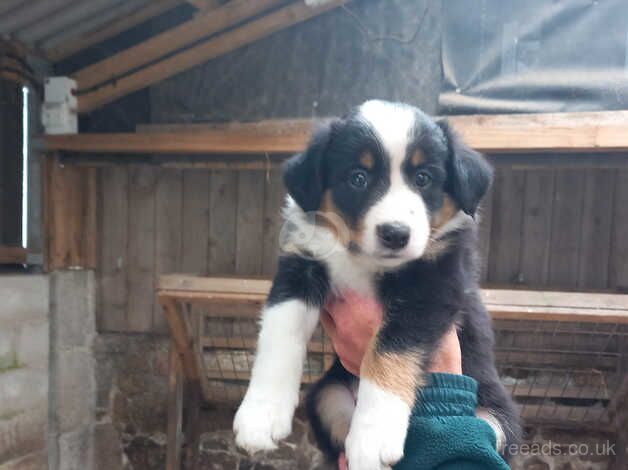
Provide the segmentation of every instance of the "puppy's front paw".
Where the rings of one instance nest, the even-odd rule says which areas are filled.
[[[381,389],[374,384],[366,383],[363,379],[360,384],[360,390],[357,406],[345,444],[345,449],[348,462],[349,470],[379,470],[388,469],[402,458],[410,413],[410,407],[399,398]],[[362,389],[367,386],[369,390]]]
[[[245,398],[235,416],[233,428],[236,435],[236,444],[250,453],[267,450],[272,450],[277,448],[276,442],[290,435],[293,415],[293,407],[286,403],[271,402]]]

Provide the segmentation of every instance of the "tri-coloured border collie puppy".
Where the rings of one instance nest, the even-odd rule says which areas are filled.
[[[511,398],[499,381],[492,350],[494,342],[489,315],[481,303],[476,272],[476,210],[491,181],[492,171],[481,155],[464,145],[443,120],[436,122],[414,106],[369,100],[341,119],[333,120],[314,135],[306,151],[290,159],[285,165],[284,180],[288,193],[281,253],[278,268],[262,317],[255,362],[248,390],[234,420],[237,444],[250,451],[271,449],[290,433],[294,409],[298,404],[300,382],[307,344],[318,322],[320,311],[328,297],[350,290],[377,298],[383,307],[384,319],[362,362],[359,379],[345,370],[339,360],[309,392],[307,408],[318,444],[332,460],[345,450],[350,470],[385,469],[401,459],[411,410],[438,341],[454,324],[458,326],[464,373],[479,381],[479,411],[496,430],[500,449],[519,439],[519,418]]]

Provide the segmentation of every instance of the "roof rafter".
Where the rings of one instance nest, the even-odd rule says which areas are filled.
[[[132,92],[141,89],[217,57],[316,16],[339,6],[348,0],[332,0],[324,4],[313,7],[307,5],[301,1],[297,1],[261,17],[212,37],[207,40],[165,59],[146,66],[110,82],[95,87],[94,91],[85,91],[79,95],[78,112],[87,112]],[[81,74],[85,80],[85,75],[80,72],[75,75],[79,78],[79,90],[85,89],[85,85],[81,81]],[[220,9],[212,10],[212,14],[216,14]],[[268,2],[277,0],[264,0]],[[262,1],[256,0],[256,4]]]

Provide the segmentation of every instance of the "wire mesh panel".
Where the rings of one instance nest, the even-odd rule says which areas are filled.
[[[625,356],[628,351],[628,325],[604,323],[510,320],[499,320],[494,323],[497,343],[496,354],[499,371],[503,381],[517,401],[526,422],[534,422],[607,428],[612,426],[608,408],[626,375]]]
[[[495,357],[502,381],[518,403],[525,422],[550,424],[557,426],[611,429],[612,420],[609,412],[627,375],[626,365],[628,352],[628,296],[492,290],[482,292],[493,317],[496,340]],[[207,401],[235,404],[243,398],[250,377],[259,327],[258,316],[270,285],[269,281],[171,276],[161,281],[160,300],[165,307],[174,341],[186,363],[193,363],[187,373],[199,378]],[[319,326],[309,344],[303,371],[303,385],[316,381],[332,363],[334,358],[332,345]]]

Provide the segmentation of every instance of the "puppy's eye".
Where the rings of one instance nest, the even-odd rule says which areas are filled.
[[[365,189],[368,183],[368,176],[366,171],[362,169],[355,169],[350,173],[348,181],[351,186],[356,189]]]
[[[415,178],[415,183],[418,187],[423,188],[427,186],[431,183],[432,179],[431,175],[425,171],[421,170],[420,170],[416,173]]]

